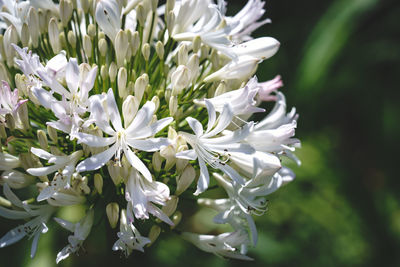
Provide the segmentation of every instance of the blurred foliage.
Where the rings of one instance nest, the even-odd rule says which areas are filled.
[[[303,162],[299,168],[288,162],[297,174],[297,180],[270,196],[269,212],[265,215],[256,219],[259,232],[258,247],[250,249],[249,253],[256,261],[249,263],[225,260],[202,252],[172,234],[163,234],[159,240],[144,253],[136,252],[127,260],[110,250],[116,235],[103,220],[89,237],[80,256],[70,257],[59,266],[130,266],[142,264],[156,266],[271,266],[399,266],[400,230],[400,183],[397,172],[397,151],[400,132],[399,119],[400,30],[399,26],[400,4],[395,0],[347,0],[325,1],[316,0],[302,1],[276,0],[267,2],[267,15],[274,22],[255,32],[257,36],[273,36],[281,42],[281,49],[277,55],[261,65],[258,74],[260,81],[271,79],[277,74],[282,74],[285,84],[283,90],[290,106],[295,105],[300,115],[299,125],[296,134],[302,141],[303,147],[296,153]],[[56,253],[66,244],[67,233],[52,222],[49,233],[42,236],[36,258],[29,259],[30,242],[26,240],[0,250],[1,259],[0,266],[54,266]],[[213,211],[205,209],[195,212],[193,204],[179,207],[184,211],[186,224],[193,224],[192,229],[214,233],[227,229],[222,226],[212,224]],[[247,1],[229,1],[228,12],[235,13]],[[78,220],[82,210],[68,210],[62,216]],[[6,233],[14,223],[1,219],[0,234]]]

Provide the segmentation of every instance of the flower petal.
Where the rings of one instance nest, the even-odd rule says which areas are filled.
[[[99,169],[100,168],[106,164],[112,157],[115,153],[117,149],[117,144],[115,144],[108,149],[98,154],[96,154],[88,158],[81,162],[76,166],[76,170],[77,172],[81,172]]]

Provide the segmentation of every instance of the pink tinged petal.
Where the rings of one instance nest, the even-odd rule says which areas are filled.
[[[61,53],[51,59],[47,62],[46,67],[47,71],[55,78],[59,77],[60,75],[65,69],[68,63],[65,55]]]
[[[195,193],[193,194],[196,195],[196,196],[203,192],[208,188],[209,184],[209,173],[206,165],[202,158],[198,158],[198,160],[200,167],[200,174],[197,186],[197,189]]]
[[[70,59],[67,65],[66,71],[65,75],[66,74],[65,78],[69,89],[72,94],[73,94],[77,93],[79,81],[79,67],[75,58],[70,58]]]
[[[79,172],[89,171],[98,169],[105,165],[112,157],[115,153],[119,147],[115,144],[108,149],[100,153],[96,154],[89,158],[88,158],[81,162],[76,166],[76,171]]]
[[[107,97],[107,110],[110,117],[111,122],[114,127],[114,128],[116,131],[120,131],[124,128],[122,128],[121,118],[112,89],[111,88],[108,90]]]
[[[203,127],[201,123],[197,120],[191,117],[187,117],[186,120],[187,121],[189,125],[192,129],[195,134],[195,135],[199,137],[199,136],[203,135]]]
[[[103,147],[108,146],[116,142],[116,138],[114,137],[101,137],[93,135],[80,132],[79,132],[75,135],[78,140],[78,144],[83,143],[91,147]]]
[[[136,116],[132,122],[128,127],[126,131],[128,135],[135,135],[133,131],[139,130],[147,126],[150,122],[154,113],[155,109],[155,105],[153,102],[149,101],[144,104],[144,106],[137,112]]]
[[[11,230],[4,235],[0,240],[0,248],[2,248],[13,244],[19,241],[24,237],[26,236],[26,232],[24,230],[24,226],[22,225],[19,226]]]
[[[211,137],[216,135],[222,131],[231,123],[233,116],[233,112],[231,107],[229,104],[225,104],[223,109],[222,112],[219,117],[216,125],[213,129],[202,136],[204,138]]]
[[[48,109],[51,109],[52,103],[55,101],[57,101],[50,92],[49,92],[42,88],[38,88],[34,87],[32,90],[32,92],[41,104],[43,106]]]
[[[150,182],[152,182],[152,177],[150,172],[146,166],[129,148],[125,148],[124,151],[125,154],[128,160],[133,167],[137,170]]]
[[[162,147],[167,146],[171,143],[170,142],[167,138],[150,138],[148,139],[143,140],[127,139],[127,141],[128,145],[138,150],[150,152],[159,151]]]
[[[195,150],[191,149],[193,150],[187,150],[176,153],[175,157],[177,158],[184,159],[193,160],[197,159],[197,155],[195,151]]]

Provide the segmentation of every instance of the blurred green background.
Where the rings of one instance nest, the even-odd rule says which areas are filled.
[[[288,107],[295,106],[300,115],[296,136],[302,140],[302,148],[296,153],[302,161],[301,168],[288,163],[295,170],[297,177],[295,181],[269,197],[270,203],[268,213],[256,219],[259,235],[258,247],[250,249],[249,255],[256,260],[250,263],[223,259],[203,252],[173,235],[164,234],[156,243],[144,253],[134,251],[130,258],[126,259],[110,249],[116,237],[106,224],[101,224],[91,234],[79,256],[74,256],[63,262],[60,266],[234,266],[354,266],[400,266],[400,181],[397,173],[400,104],[399,80],[400,72],[400,3],[395,0],[340,0],[330,1],[312,0],[304,1],[282,0],[271,0],[266,3],[267,12],[265,17],[270,17],[274,23],[265,26],[255,32],[256,36],[273,36],[281,42],[281,48],[277,55],[261,64],[258,75],[260,81],[271,79],[277,74],[282,75],[285,86],[281,89],[287,97]],[[52,222],[50,232],[42,236],[35,260],[29,260],[30,241],[25,240],[14,245],[0,250],[0,266],[54,266],[56,254],[66,243],[67,233]],[[216,226],[211,224],[212,210],[202,210],[198,215],[186,215],[184,219],[217,232]],[[247,1],[228,1],[228,13],[235,14]],[[15,223],[0,219],[0,236],[8,231]]]

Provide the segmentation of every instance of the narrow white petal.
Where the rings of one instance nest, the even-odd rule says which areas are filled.
[[[79,132],[79,133],[76,134],[76,138],[78,139],[78,143],[83,143],[91,147],[103,147],[108,146],[115,142],[117,138],[113,137],[101,137],[89,134]]]
[[[76,170],[79,172],[89,171],[98,169],[105,165],[112,157],[115,153],[117,149],[118,148],[116,144],[115,144],[108,149],[98,154],[96,154],[90,157],[81,162],[76,166]]]
[[[124,151],[125,154],[128,160],[134,168],[138,170],[149,182],[152,182],[152,177],[150,172],[146,166],[129,148],[125,148]]]
[[[54,218],[55,221],[61,226],[71,232],[74,232],[76,228],[76,224],[59,218]]]
[[[134,131],[139,130],[143,128],[149,124],[151,120],[155,110],[155,106],[153,102],[149,101],[145,103],[145,105],[137,112],[136,116],[132,122],[128,127],[126,131],[128,135],[134,135]]]
[[[124,128],[122,128],[121,118],[112,89],[111,88],[108,90],[107,97],[107,110],[109,114],[111,122],[114,127],[114,128],[116,131],[120,131]]]
[[[159,151],[162,147],[167,146],[171,143],[170,142],[167,138],[150,138],[148,139],[143,140],[127,139],[127,141],[128,145],[136,149],[149,152]]]
[[[231,108],[229,104],[225,104],[223,110],[218,119],[216,126],[210,131],[203,135],[204,139],[205,138],[217,135],[219,133],[225,129],[231,122],[233,117],[233,113]]]
[[[65,75],[66,75],[65,78],[69,89],[72,94],[77,93],[78,89],[79,79],[79,67],[75,58],[70,58],[70,59],[67,65]]]
[[[197,120],[191,117],[187,117],[186,120],[187,121],[189,125],[192,129],[196,136],[200,136],[203,135],[203,127],[201,123]]]
[[[206,165],[204,161],[199,156],[198,160],[200,167],[200,174],[199,178],[196,192],[193,194],[196,195],[196,196],[203,192],[208,188],[209,182],[209,173]]]
[[[197,155],[195,151],[196,150],[190,149],[192,150],[187,150],[176,153],[175,157],[177,158],[184,159],[193,160],[197,159]]]

